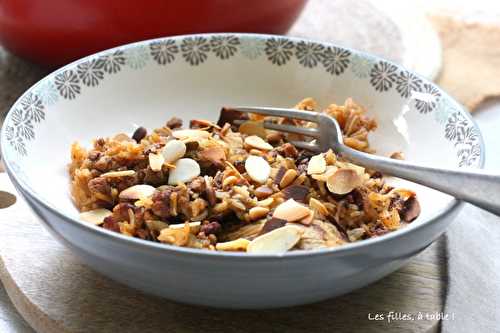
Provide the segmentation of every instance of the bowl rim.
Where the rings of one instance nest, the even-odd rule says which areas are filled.
[[[330,255],[342,256],[357,250],[394,239],[400,238],[419,229],[427,227],[443,217],[452,213],[461,206],[462,201],[453,198],[444,208],[437,211],[428,219],[381,236],[343,245],[337,247],[313,250],[293,251],[282,254],[254,254],[243,252],[215,251],[182,247],[149,241],[127,236],[83,222],[60,211],[46,200],[31,191],[30,186],[17,175],[12,166],[9,159],[4,159],[5,167],[8,175],[19,192],[26,197],[27,201],[32,200],[42,207],[66,222],[71,223],[80,230],[89,232],[101,238],[131,246],[148,251],[162,251],[197,257],[206,257],[235,258],[239,260],[253,260],[257,259],[268,260],[280,258],[297,258]],[[399,69],[405,70],[434,87],[441,93],[443,97],[456,102],[458,111],[469,120],[478,133],[478,141],[480,148],[480,152],[478,169],[483,169],[485,161],[485,146],[483,136],[479,127],[466,108],[435,83],[397,63],[369,53],[333,43],[313,39],[271,34],[241,33],[201,33],[155,38],[121,45],[98,52],[76,60],[49,73],[26,90],[12,105],[7,114],[6,119],[18,103],[29,93],[48,78],[76,66],[97,56],[109,54],[117,50],[127,49],[157,41],[174,40],[190,37],[234,36],[257,39],[276,38],[283,38],[293,41],[315,42],[327,47],[337,47],[349,51],[354,54],[377,61],[383,61],[396,66]],[[5,121],[0,132],[0,156],[5,156],[3,145],[5,141],[5,129],[7,122]]]

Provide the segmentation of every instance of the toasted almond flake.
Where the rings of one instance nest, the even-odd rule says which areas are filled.
[[[133,170],[125,170],[123,171],[113,171],[102,174],[101,177],[106,177],[111,178],[122,177],[131,176],[135,175],[136,172]]]
[[[273,213],[273,217],[285,220],[292,222],[300,220],[305,217],[309,215],[310,211],[308,208],[300,204],[293,199],[289,199],[278,206]]]
[[[165,160],[165,163],[172,163],[183,157],[185,155],[187,148],[185,143],[179,140],[172,140],[167,142],[162,150],[162,153]]]
[[[298,222],[305,225],[310,225],[314,219],[314,212],[310,211],[308,216],[307,216],[300,220]]]
[[[249,211],[249,216],[251,220],[257,220],[261,218],[262,218],[268,214],[269,210],[268,208],[256,206],[256,207],[251,208]]]
[[[351,169],[355,171],[359,175],[363,175],[365,172],[365,168],[348,162],[337,161],[336,164],[339,168]]]
[[[326,161],[323,154],[317,154],[319,155],[312,156],[309,161],[307,169],[307,174],[311,175],[314,174],[321,174],[325,172],[326,168]]]
[[[293,226],[283,226],[285,227],[278,228],[257,237],[248,244],[247,249],[247,253],[255,253],[262,254],[266,253],[271,254],[282,254],[289,250],[297,244],[300,239],[303,232],[299,227]]]
[[[194,119],[190,121],[190,127],[194,127],[195,124],[197,128],[198,127],[202,126],[207,128],[208,129],[212,128],[212,127],[217,129],[220,130],[221,128],[221,127],[214,123],[208,120],[202,119]]]
[[[200,175],[201,170],[199,164],[195,160],[188,158],[182,158],[177,160],[175,164],[175,169],[171,170],[169,174],[168,183],[170,185],[176,185],[179,183],[185,183],[190,181],[196,177]]]
[[[197,141],[203,139],[207,139],[210,135],[211,134],[207,131],[195,129],[186,129],[182,130],[177,130],[172,132],[172,135],[176,138],[181,140],[185,140],[189,139],[190,140]]]
[[[244,143],[249,146],[255,148],[262,150],[272,150],[273,146],[260,137],[255,135],[252,135],[245,138]]]
[[[258,121],[254,121],[248,120],[250,121],[246,121],[239,126],[238,132],[248,135],[254,135],[259,136],[259,137],[264,139],[267,137],[267,133],[263,126],[263,123]]]
[[[327,186],[328,190],[332,193],[341,195],[346,194],[350,192],[355,188],[362,184],[362,178],[355,170],[351,169],[340,169],[328,177],[327,182]]]
[[[158,153],[150,153],[148,156],[149,161],[149,165],[152,171],[161,171],[162,169],[163,164],[165,161],[165,160],[162,154]]]
[[[327,216],[328,214],[328,210],[322,202],[314,198],[310,198],[309,202],[309,206],[314,210],[320,214],[324,216]]]
[[[195,221],[197,222],[190,222],[186,223],[189,225],[189,232],[193,234],[198,234],[201,228],[201,222],[199,221]],[[182,223],[178,224],[172,224],[168,226],[171,229],[180,229],[178,230],[185,228],[185,223]]]
[[[152,196],[155,190],[156,189],[152,186],[144,184],[139,184],[130,187],[120,192],[119,197],[120,199],[127,200],[138,200],[146,198]]]
[[[285,173],[281,179],[279,183],[279,187],[283,189],[284,188],[291,184],[294,181],[298,174],[296,170],[294,169],[288,169]]]
[[[99,225],[103,223],[105,218],[112,215],[112,213],[109,209],[100,208],[98,209],[92,210],[84,212],[79,215],[80,219],[86,222],[91,223],[95,225]]]
[[[366,232],[364,228],[355,228],[353,229],[347,230],[347,235],[350,241],[353,242],[358,240],[361,239]]]
[[[338,170],[339,169],[335,166],[331,165],[327,165],[325,172],[322,174],[315,174],[311,175],[311,178],[322,182],[326,182],[328,177],[330,176]]]
[[[336,156],[333,152],[332,149],[329,149],[325,154],[325,160],[328,166],[329,165],[333,165],[335,164],[337,159],[336,160]]]
[[[270,197],[263,200],[258,201],[257,204],[258,206],[263,207],[268,207],[272,205],[274,201],[274,198]]]
[[[252,155],[247,158],[245,162],[245,168],[247,172],[251,179],[258,183],[262,184],[266,182],[269,177],[271,172],[271,168],[267,161],[263,158],[258,156],[254,156]]]
[[[215,245],[217,251],[246,251],[248,246],[250,242],[249,240],[242,238],[226,242],[220,242]]]

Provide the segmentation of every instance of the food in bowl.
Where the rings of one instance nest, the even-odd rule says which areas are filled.
[[[122,234],[151,241],[186,247],[222,251],[245,251],[251,253],[283,253],[287,251],[327,248],[382,235],[403,227],[418,217],[421,209],[414,191],[388,186],[380,173],[351,163],[331,150],[317,154],[295,147],[290,141],[305,139],[295,134],[287,134],[264,129],[263,120],[311,127],[315,124],[304,121],[244,114],[224,108],[217,123],[204,120],[191,120],[189,129],[182,129],[182,121],[174,117],[163,126],[150,133],[141,126],[131,136],[121,133],[109,138],[94,139],[92,150],[87,150],[77,143],[72,145],[70,171],[72,196],[83,220]],[[359,150],[370,152],[368,133],[377,127],[375,120],[366,116],[363,107],[349,99],[342,105],[332,104],[322,111],[336,119],[341,127],[346,145]],[[314,112],[317,107],[314,99],[306,98],[294,108]]]

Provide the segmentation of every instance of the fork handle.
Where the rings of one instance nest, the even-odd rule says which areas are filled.
[[[399,160],[391,159],[357,151],[343,145],[339,150],[343,156],[349,159],[353,162],[371,169],[377,170],[383,173],[408,180],[437,190],[453,196],[458,199],[466,201],[493,213],[500,216],[500,174],[483,170],[444,169],[418,165]]]

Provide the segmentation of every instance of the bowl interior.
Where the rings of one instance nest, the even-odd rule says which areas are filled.
[[[71,200],[67,167],[70,157],[70,146],[75,140],[89,147],[91,139],[121,132],[132,133],[139,125],[150,129],[161,126],[172,116],[180,117],[187,121],[194,118],[217,119],[219,109],[225,105],[253,105],[290,107],[305,97],[314,97],[322,108],[333,102],[340,104],[350,97],[367,108],[369,115],[377,119],[380,127],[369,137],[378,154],[386,155],[401,150],[408,160],[439,167],[479,167],[482,161],[482,144],[480,134],[466,111],[433,84],[389,62],[351,50],[327,44],[277,36],[216,34],[167,38],[137,43],[106,51],[71,64],[46,77],[24,94],[12,108],[5,122],[1,135],[2,150],[8,168],[23,188],[62,213],[76,218],[78,213]],[[453,198],[415,184],[407,184],[416,190],[422,205],[422,214],[414,224],[423,223],[449,206]]]

